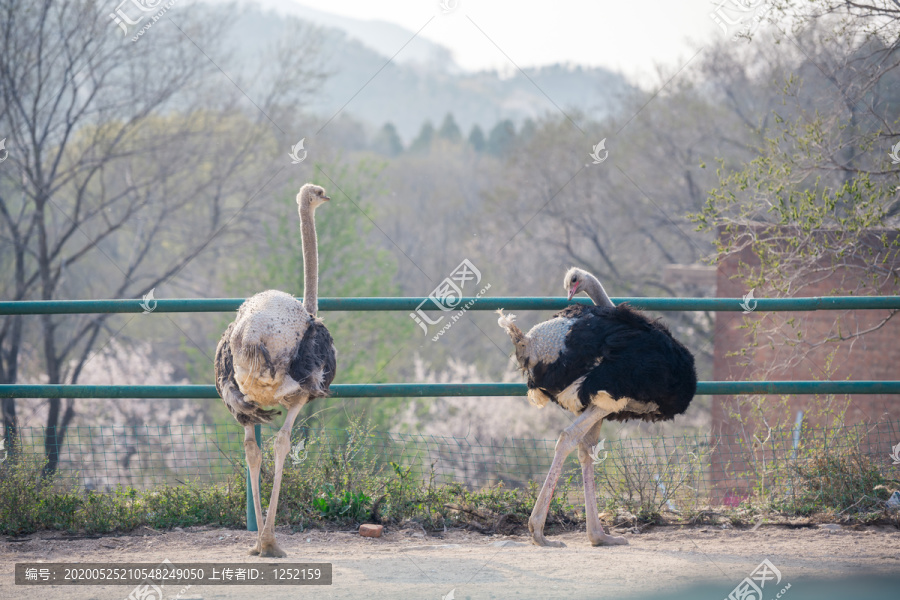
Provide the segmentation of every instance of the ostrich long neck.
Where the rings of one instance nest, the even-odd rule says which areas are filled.
[[[304,275],[304,292],[303,305],[307,312],[314,317],[317,313],[318,262],[317,247],[317,240],[314,219],[314,210],[307,206],[300,209],[301,235],[303,251]]]
[[[586,274],[584,286],[584,290],[593,301],[595,305],[615,308],[615,304],[611,300],[600,282],[596,277],[590,274]]]

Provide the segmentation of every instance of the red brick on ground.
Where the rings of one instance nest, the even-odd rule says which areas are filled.
[[[375,524],[361,524],[359,530],[359,535],[366,537],[381,537],[383,530],[383,526]]]

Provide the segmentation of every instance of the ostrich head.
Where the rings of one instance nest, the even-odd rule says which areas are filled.
[[[586,291],[584,285],[588,283],[590,275],[586,271],[572,266],[566,273],[564,279],[564,287],[567,291],[568,296],[568,300],[571,300],[575,294]]]
[[[300,190],[296,198],[300,211],[313,211],[319,206],[325,202],[330,200],[330,197],[325,194],[325,190],[320,186],[309,183],[306,183]]]
[[[567,291],[569,301],[571,301],[575,294],[582,292],[586,293],[593,301],[595,305],[615,308],[615,304],[611,300],[600,282],[595,276],[588,272],[572,266],[566,273],[564,279],[564,287]]]

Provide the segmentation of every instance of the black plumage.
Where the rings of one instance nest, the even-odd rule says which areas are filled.
[[[659,408],[650,412],[634,412],[626,409],[609,414],[606,418],[612,420],[640,419],[653,421],[670,420],[676,415],[684,413],[696,392],[697,379],[693,356],[687,348],[672,336],[665,324],[658,320],[652,320],[624,303],[614,308],[584,305],[572,305],[553,316],[574,319],[565,339],[565,350],[551,363],[539,362],[526,369],[528,389],[540,389],[553,401],[558,403],[557,395],[574,382],[584,376],[578,395],[583,410],[590,404],[592,396],[603,390],[614,399],[626,398],[643,403],[655,403]]]
[[[336,372],[336,353],[331,334],[320,319],[312,319],[301,340],[291,361],[288,372],[291,377],[309,391],[309,400],[328,396],[330,385],[334,379]],[[321,382],[313,382],[312,378],[318,377],[321,372]]]

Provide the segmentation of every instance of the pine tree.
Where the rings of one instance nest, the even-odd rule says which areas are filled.
[[[451,113],[448,113],[445,117],[438,132],[438,136],[453,143],[459,143],[462,139],[462,133]]]
[[[475,151],[480,153],[484,150],[486,142],[484,134],[481,128],[477,124],[473,126],[468,138],[468,143],[472,146]]]
[[[435,133],[434,127],[430,121],[426,121],[423,125],[418,135],[410,145],[409,150],[411,153],[426,154],[430,151],[431,144],[433,140]]]
[[[497,123],[490,133],[487,141],[486,148],[488,153],[498,156],[505,154],[512,146],[516,138],[515,126],[511,120],[507,119]]]
[[[373,150],[382,154],[393,157],[398,155],[404,151],[402,142],[393,123],[386,122],[375,137],[372,144]]]

